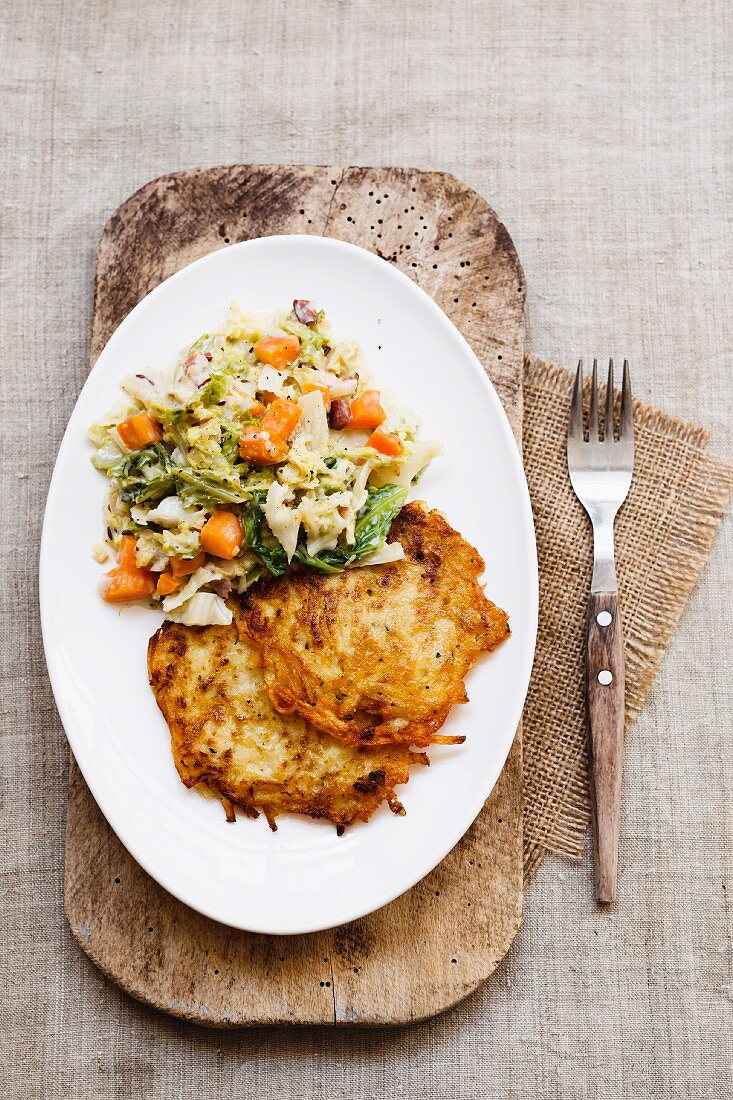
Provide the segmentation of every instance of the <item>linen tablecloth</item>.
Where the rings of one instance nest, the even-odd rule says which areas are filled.
[[[627,741],[620,905],[610,914],[592,907],[590,868],[548,857],[527,892],[525,923],[505,963],[485,987],[445,1017],[397,1032],[205,1033],[137,1006],[95,972],[66,931],[61,897],[67,749],[46,678],[37,611],[37,555],[45,492],[64,425],[86,372],[94,249],[105,217],[134,189],[163,171],[229,162],[398,163],[454,171],[493,203],[516,242],[527,279],[529,350],[558,361],[612,354],[631,358],[637,396],[711,429],[713,452],[731,453],[730,361],[733,341],[730,186],[733,169],[733,16],[723,0],[495,2],[324,0],[246,3],[154,0],[119,5],[11,1],[2,8],[0,310],[4,359],[0,373],[2,606],[3,816],[0,1036],[7,1096],[145,1097],[373,1098],[723,1097],[733,1089],[732,864],[731,761],[730,516],[645,709]]]

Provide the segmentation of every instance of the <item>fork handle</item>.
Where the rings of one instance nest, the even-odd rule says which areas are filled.
[[[617,882],[625,710],[625,682],[623,633],[617,593],[591,593],[589,606],[586,645],[586,698],[589,736],[590,782],[594,824],[596,899],[600,904],[611,904],[616,898]]]

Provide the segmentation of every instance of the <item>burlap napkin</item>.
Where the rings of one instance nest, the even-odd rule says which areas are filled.
[[[536,658],[524,715],[524,839],[525,877],[529,877],[549,850],[579,858],[589,817],[583,679],[585,616],[592,564],[592,537],[589,522],[568,481],[565,444],[572,376],[566,369],[534,359],[525,364],[524,457],[536,528],[540,566],[540,613]],[[626,649],[627,723],[636,719],[689,597],[697,583],[733,487],[733,468],[706,453],[707,432],[635,401],[636,452],[633,484],[616,522],[616,551]]]

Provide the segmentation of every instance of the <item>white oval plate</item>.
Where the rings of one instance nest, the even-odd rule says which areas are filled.
[[[41,547],[40,596],[45,652],[56,701],[73,753],[102,812],[131,854],[166,890],[205,915],[238,928],[270,934],[304,933],[338,925],[371,913],[413,886],[449,852],[473,821],[494,786],[512,742],[525,698],[535,645],[538,582],[534,531],[526,482],[515,442],[495,391],[467,343],[434,302],[405,275],[365,250],[328,238],[283,235],[250,241],[209,254],[171,277],[148,295],[119,326],[100,356],[78,398],[60,449],[48,496]],[[471,703],[454,708],[442,732],[467,734],[465,745],[430,749],[431,768],[415,770],[400,794],[408,814],[397,818],[383,806],[368,824],[353,825],[340,839],[332,825],[295,816],[281,818],[274,834],[263,817],[227,825],[220,803],[183,788],[172,761],[168,731],[146,679],[146,645],[161,616],[140,606],[121,609],[104,603],[97,594],[101,569],[91,558],[91,546],[100,540],[105,478],[91,466],[86,428],[115,402],[122,377],[147,366],[166,365],[202,332],[223,322],[231,298],[257,310],[279,308],[298,297],[312,298],[324,306],[338,336],[356,336],[376,377],[421,416],[423,437],[440,440],[444,448],[413,493],[441,510],[486,559],[487,594],[509,612],[512,635],[495,653],[482,659],[466,680]]]

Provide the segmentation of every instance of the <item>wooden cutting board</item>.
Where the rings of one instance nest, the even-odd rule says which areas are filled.
[[[65,909],[74,937],[96,965],[131,995],[170,1014],[211,1026],[274,1024],[401,1024],[433,1015],[461,1000],[492,972],[514,938],[522,917],[522,785],[520,729],[496,788],[472,828],[443,862],[407,894],[371,916],[334,930],[302,936],[272,937],[239,932],[201,916],[170,896],[136,864],[102,817],[72,757],[70,767],[65,876]],[[397,168],[234,166],[171,174],[147,184],[120,207],[106,225],[98,248],[90,363],[94,363],[113,331],[140,299],[170,274],[210,251],[248,238],[285,233],[323,234],[360,244],[401,268],[436,300],[472,345],[497,388],[517,438],[521,441],[525,295],[522,271],[510,237],[485,200],[451,175]]]

